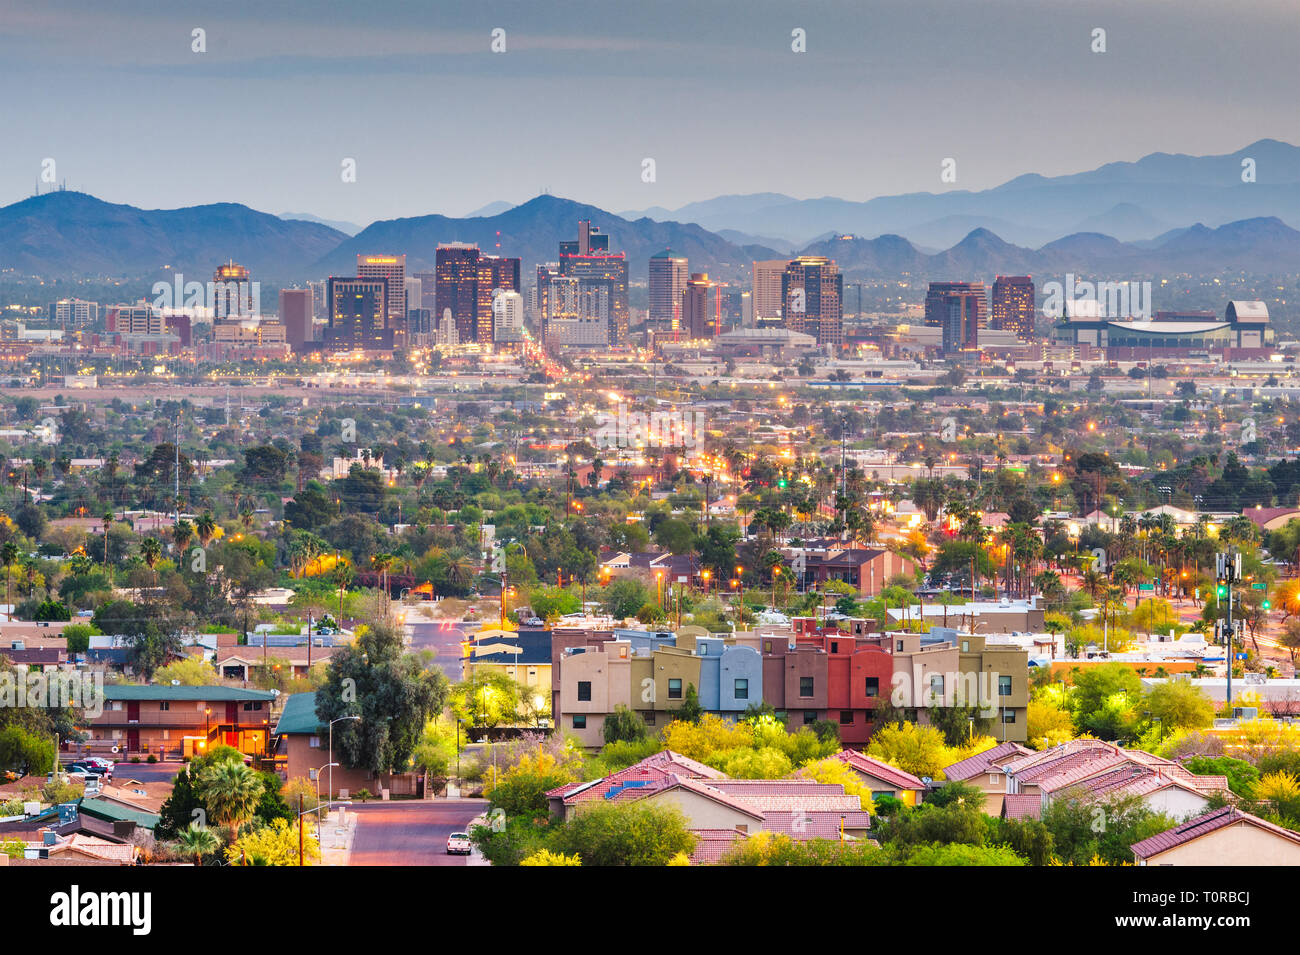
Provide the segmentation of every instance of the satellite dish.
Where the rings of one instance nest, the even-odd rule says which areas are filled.
[[[111,749],[111,751],[115,754],[119,753],[119,747],[115,744]]]
[[[922,782],[928,787],[933,783],[932,777],[924,776],[920,777]]]

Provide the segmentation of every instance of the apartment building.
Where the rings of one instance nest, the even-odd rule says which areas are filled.
[[[104,710],[84,727],[89,737],[88,750],[114,752],[119,759],[137,755],[193,756],[214,745],[229,745],[249,755],[266,754],[275,692],[222,686],[186,686],[111,684],[104,687]]]
[[[988,732],[1000,741],[1023,742],[1029,699],[1027,650],[966,634],[938,638],[905,632],[876,635],[811,628],[779,633],[743,632],[732,635],[704,635],[686,627],[681,633],[619,631],[581,634],[552,647],[553,709],[557,725],[573,733],[587,746],[601,746],[605,717],[621,704],[639,713],[652,728],[671,720],[693,685],[703,711],[737,719],[751,706],[770,705],[792,730],[830,720],[837,725],[840,739],[849,746],[865,744],[876,727],[883,703],[902,709],[908,720],[928,725],[930,707],[979,706]]]

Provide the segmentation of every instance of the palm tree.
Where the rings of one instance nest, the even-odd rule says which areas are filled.
[[[113,512],[107,510],[101,518],[104,531],[104,565],[107,570],[109,559],[109,531],[114,520]]]
[[[217,525],[213,515],[208,511],[206,511],[197,518],[195,526],[201,544],[206,547],[215,536]]]
[[[263,784],[257,773],[243,763],[231,760],[220,762],[201,771],[196,784],[196,791],[215,823],[226,827],[233,837],[241,824],[251,819],[255,812],[263,791]]]
[[[3,560],[6,572],[6,591],[7,619],[12,620],[11,577],[11,569],[20,554],[20,550],[14,541],[8,540],[0,548],[0,560]]]
[[[211,829],[191,823],[187,828],[179,832],[175,844],[179,853],[185,856],[194,858],[196,866],[202,866],[202,857],[214,854],[220,847],[220,839]]]
[[[140,543],[139,548],[141,557],[152,571],[161,556],[162,548],[161,542],[156,537],[145,537]]]
[[[172,531],[174,541],[178,554],[182,551],[194,536],[194,527],[188,520],[182,519],[175,524]]]

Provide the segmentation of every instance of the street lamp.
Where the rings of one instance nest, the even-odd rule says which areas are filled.
[[[332,781],[332,769],[335,764],[333,760],[332,751],[332,741],[333,725],[338,722],[345,721],[361,721],[360,715],[350,715],[339,717],[329,722],[329,761],[328,765],[330,769],[329,776],[329,799],[334,799],[335,792]]]

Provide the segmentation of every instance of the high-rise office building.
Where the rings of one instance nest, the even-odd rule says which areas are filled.
[[[1035,337],[1035,287],[1031,276],[997,276],[992,286],[991,316],[993,329],[1013,331],[1021,341],[1033,341]]]
[[[752,293],[754,321],[756,325],[771,325],[779,322],[783,314],[783,279],[789,260],[779,259],[775,260],[754,261],[752,265]]]
[[[782,292],[783,326],[790,330],[812,335],[819,345],[830,345],[837,348],[843,343],[842,297],[842,277],[834,260],[819,256],[801,256],[788,262],[782,276]]]
[[[682,297],[688,278],[689,265],[686,257],[674,255],[670,249],[665,249],[650,258],[648,272],[648,327],[658,333],[677,330],[681,327],[680,316]]]
[[[98,323],[100,305],[96,302],[73,298],[59,300],[50,304],[48,310],[49,319],[52,325],[61,328],[66,332],[86,328]]]
[[[465,243],[439,244],[436,251],[436,313],[444,317],[449,311],[456,326],[458,342],[466,343],[479,341],[478,314],[479,248]]]
[[[107,311],[107,329],[109,333],[130,336],[157,336],[165,333],[166,326],[163,314],[151,305],[142,302],[132,305],[110,306]]]
[[[307,350],[307,344],[314,340],[313,310],[313,291],[309,288],[304,289],[282,289],[279,294],[279,312],[280,322],[284,326],[286,339],[294,354],[299,354]]]
[[[493,314],[493,337],[495,342],[506,343],[523,341],[524,321],[524,298],[519,292],[511,290],[501,290],[494,298],[492,306]]]
[[[693,340],[716,338],[721,307],[719,285],[710,280],[707,273],[695,273],[690,276],[682,295],[681,321],[684,337]]]
[[[387,323],[388,282],[387,278],[331,277],[328,282],[329,306],[329,324],[326,330],[326,342],[335,347],[386,350],[394,347],[394,331]]]
[[[925,304],[925,325],[942,329],[942,351],[948,353],[978,349],[979,330],[987,326],[987,302],[983,282],[931,282]]]
[[[400,331],[404,330],[406,315],[405,255],[369,255],[357,254],[357,277],[365,279],[384,278],[387,283],[387,296],[385,307],[388,328]]]
[[[214,320],[226,317],[245,317],[250,315],[256,310],[253,303],[258,296],[252,284],[249,270],[229,259],[226,264],[220,266],[214,271],[212,304]]]
[[[419,276],[406,276],[404,281],[405,295],[405,305],[408,315],[411,310],[425,307],[423,301],[423,279]]]
[[[493,298],[495,291],[520,292],[520,259],[484,255],[476,246],[463,243],[450,243],[438,246],[436,253],[434,307],[439,315],[450,311],[457,326],[459,342],[488,344],[493,341],[494,327]],[[428,284],[424,283],[424,295],[427,302]]]
[[[559,271],[562,276],[577,278],[584,288],[602,287],[608,296],[610,314],[607,341],[610,345],[626,341],[629,318],[628,295],[628,265],[625,253],[609,252],[609,236],[602,233],[587,220],[579,222],[579,236],[577,240],[563,241],[559,244]]]

